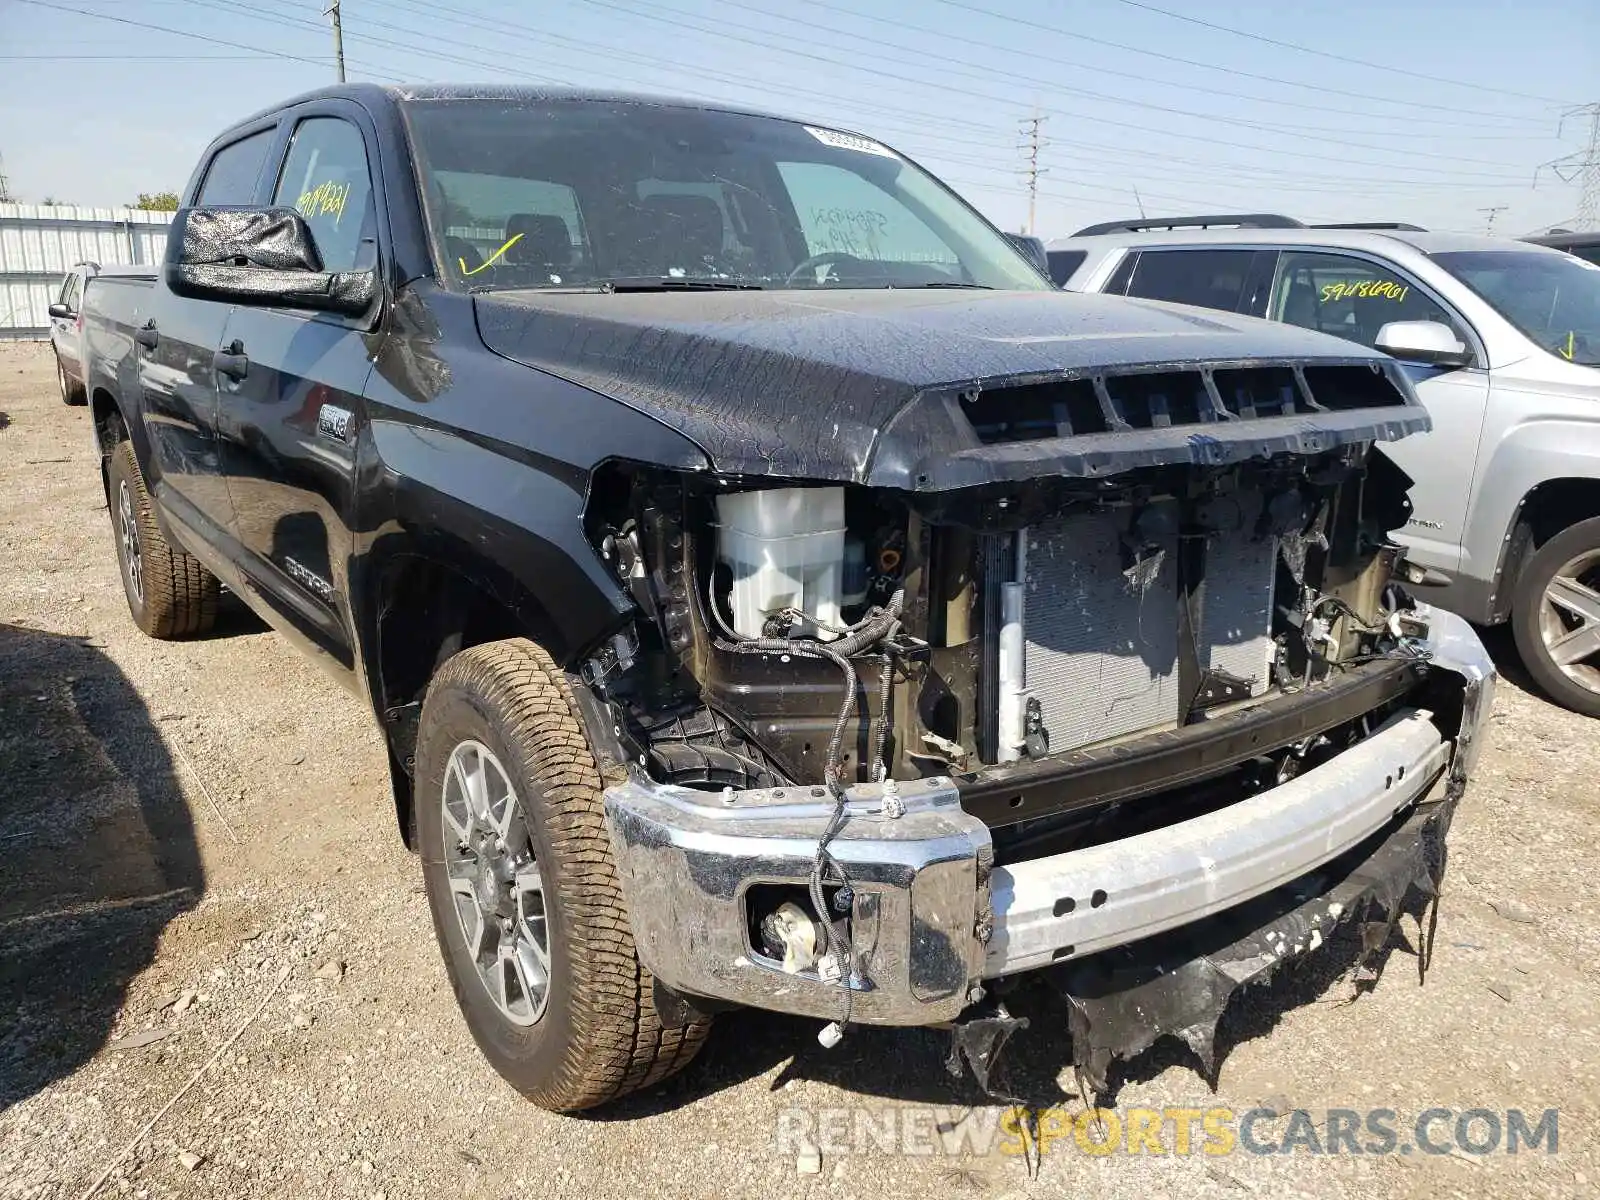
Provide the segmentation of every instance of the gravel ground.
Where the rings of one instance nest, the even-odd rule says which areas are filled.
[[[100,1194],[115,1196],[588,1196],[1054,1196],[1089,1189],[1108,1197],[1587,1195],[1600,1177],[1594,1137],[1600,1009],[1596,880],[1600,745],[1595,726],[1523,690],[1507,643],[1492,639],[1505,670],[1490,748],[1457,819],[1434,964],[1420,989],[1408,943],[1396,948],[1375,991],[1351,1003],[1350,947],[1339,942],[1234,1001],[1219,1039],[1228,1052],[1212,1094],[1187,1051],[1164,1042],[1125,1069],[1116,1105],[1307,1109],[1321,1129],[1327,1108],[1396,1109],[1402,1131],[1425,1108],[1561,1110],[1557,1155],[1084,1155],[1066,1138],[1047,1153],[1035,1179],[1015,1155],[934,1148],[995,1120],[998,1110],[944,1071],[945,1036],[927,1031],[858,1031],[832,1052],[816,1045],[814,1023],[743,1012],[721,1020],[702,1058],[669,1086],[591,1117],[555,1117],[529,1106],[485,1066],[458,1016],[434,946],[417,864],[396,837],[380,740],[368,711],[246,612],[231,612],[212,638],[160,644],[137,633],[125,610],[84,410],[59,403],[47,349],[0,344],[0,1041],[0,1198],[80,1197],[111,1167]],[[1029,1092],[1079,1110],[1061,1012],[1044,1012],[1011,1060]],[[836,1131],[816,1163],[778,1136],[818,1121]],[[901,1153],[843,1135],[860,1119],[901,1131]],[[1269,1143],[1289,1129],[1282,1118],[1257,1129]]]

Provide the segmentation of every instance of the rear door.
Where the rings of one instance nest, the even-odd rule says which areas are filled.
[[[1385,444],[1380,448],[1413,478],[1411,521],[1395,535],[1411,548],[1414,560],[1444,570],[1458,569],[1467,502],[1475,470],[1489,392],[1489,375],[1481,364],[1481,351],[1478,364],[1450,370],[1405,363],[1405,369],[1433,420],[1433,431]],[[1383,325],[1396,321],[1434,321],[1450,326],[1464,345],[1477,345],[1467,323],[1415,280],[1385,260],[1361,254],[1285,249],[1280,256],[1268,306],[1268,318],[1302,326],[1372,348]]]
[[[1107,290],[1133,297],[1180,303],[1254,316],[1263,315],[1276,251],[1247,248],[1223,248],[1155,247],[1142,249],[1125,259],[1108,283]]]
[[[216,429],[217,379],[214,359],[231,309],[227,303],[174,296],[158,281],[148,318],[134,335],[140,346],[143,411],[151,458],[147,473],[167,514],[194,529],[202,540],[214,543],[231,525],[231,503],[222,477]],[[248,205],[256,202],[258,184],[275,138],[276,123],[270,123],[219,148],[206,167],[191,205]]]
[[[217,343],[226,372],[220,376],[219,421],[222,454],[247,583],[289,632],[342,668],[354,667],[348,591],[355,436],[363,411],[360,398],[370,371],[369,336],[375,320],[295,310],[238,306]],[[286,149],[269,192],[269,204],[297,208],[311,227],[326,271],[371,270],[379,259],[378,219],[365,114],[348,102],[328,101],[296,110]]]

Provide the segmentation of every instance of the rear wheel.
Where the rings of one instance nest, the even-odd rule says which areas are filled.
[[[65,370],[64,365],[58,352],[56,356],[58,387],[62,401],[68,405],[84,405],[87,401],[87,397],[83,387],[72,380]]]
[[[1524,664],[1539,685],[1555,702],[1585,715],[1600,717],[1600,517],[1578,523],[1548,540],[1527,563],[1519,577],[1512,621],[1515,638]]]
[[[432,680],[423,707],[416,754],[416,806],[425,885],[448,975],[469,1029],[492,1066],[523,1094],[546,1109],[572,1111],[605,1103],[665,1079],[691,1061],[709,1031],[708,1019],[669,1028],[655,1008],[653,978],[638,960],[604,817],[601,777],[587,743],[564,675],[540,646],[519,639],[474,646],[447,661]]]
[[[108,504],[126,598],[135,624],[148,635],[160,639],[174,639],[208,632],[215,622],[220,594],[220,582],[193,557],[169,543],[161,532],[130,441],[117,442],[108,461]]]

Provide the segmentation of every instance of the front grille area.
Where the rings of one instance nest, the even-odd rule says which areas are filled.
[[[1179,622],[1180,588],[1177,525],[1173,503],[1145,509],[1133,534],[1132,510],[1113,510],[1072,516],[1027,530],[1024,618],[1026,689],[1038,705],[1054,753],[1176,722],[1180,718]],[[1267,690],[1272,649],[1270,629],[1277,550],[1275,540],[1238,532],[1208,538],[1203,553],[1203,581],[1188,600],[1196,634],[1198,667],[1250,682],[1253,696]]]
[[[1305,366],[1271,365],[1136,371],[980,389],[966,396],[961,408],[979,441],[987,445],[1138,429],[1149,429],[1371,408],[1405,407],[1408,401],[1386,374],[1361,364]]]

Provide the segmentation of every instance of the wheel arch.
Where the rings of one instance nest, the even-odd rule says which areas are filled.
[[[413,545],[391,551],[369,569],[365,665],[369,694],[386,740],[399,831],[407,846],[415,849],[415,810],[413,799],[414,752],[421,702],[436,671],[453,655],[470,647],[507,638],[527,638],[544,648],[558,662],[566,663],[575,652],[540,600],[489,558]]]
[[[1490,600],[1490,623],[1503,622],[1511,615],[1517,581],[1525,564],[1551,538],[1579,522],[1600,516],[1600,476],[1563,476],[1542,481],[1527,491],[1515,508],[1495,572]]]

